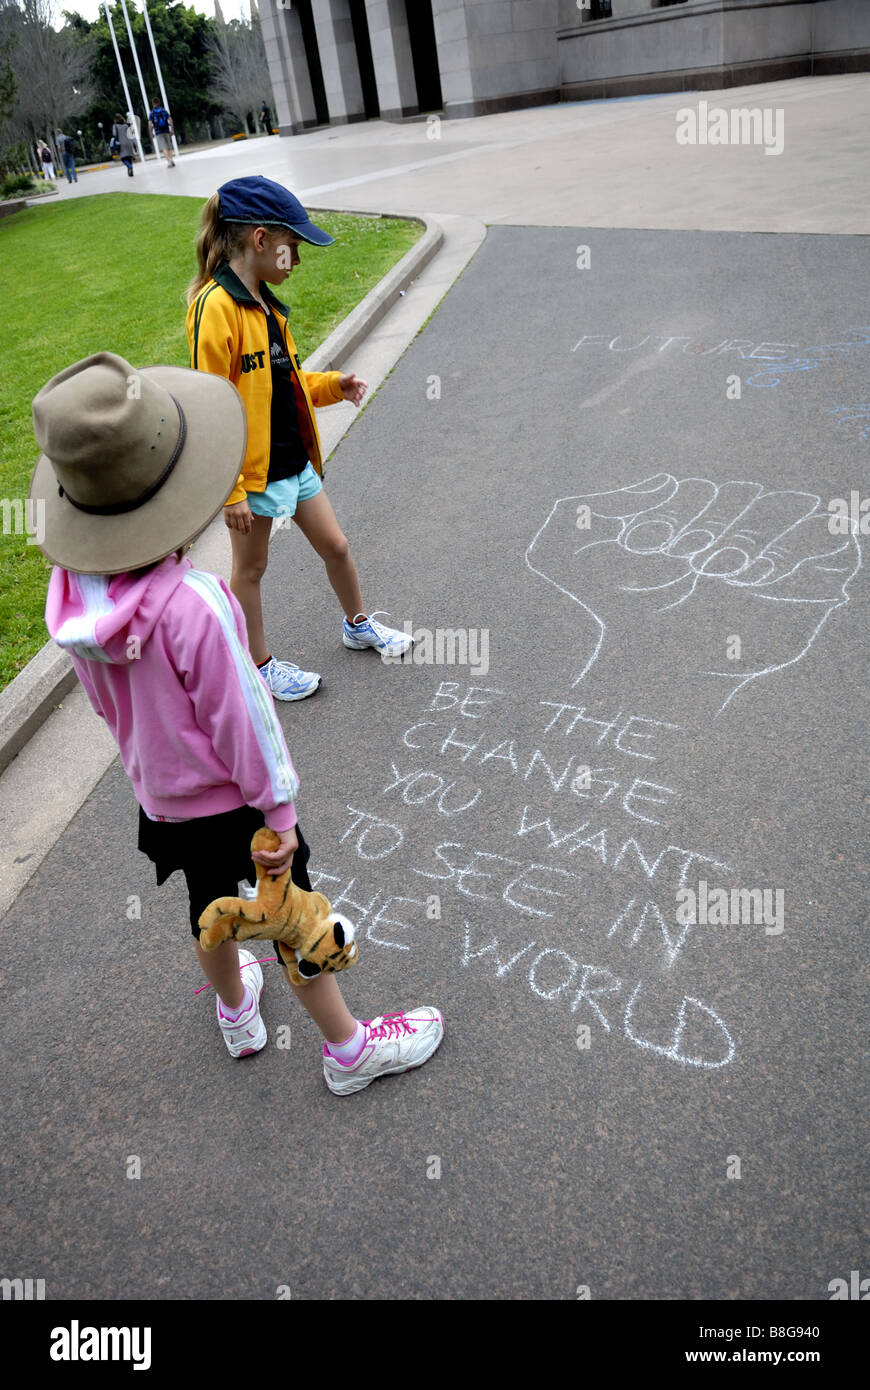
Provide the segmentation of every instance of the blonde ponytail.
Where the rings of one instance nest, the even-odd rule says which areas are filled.
[[[196,246],[197,272],[187,288],[187,302],[189,306],[220,265],[242,249],[246,240],[252,233],[256,224],[225,221],[221,213],[219,195],[215,193],[207,201],[202,211],[201,224]],[[274,237],[286,232],[285,224],[259,223]]]
[[[201,224],[196,246],[197,272],[187,288],[187,303],[190,305],[204,285],[213,277],[215,270],[235,252],[243,239],[246,228],[239,223],[227,223],[221,215],[219,195],[215,192],[207,201],[202,211]]]

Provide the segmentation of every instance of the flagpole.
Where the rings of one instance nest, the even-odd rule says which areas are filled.
[[[163,106],[169,111],[168,102],[159,61],[151,27],[147,4],[147,0],[142,0],[144,16],[162,99]],[[178,158],[179,151],[173,127],[171,135],[175,158]]]
[[[104,0],[104,7],[121,80],[127,104],[127,113],[133,123],[134,144],[138,149],[140,158],[144,163],[144,152],[142,148],[138,130],[135,123],[135,115],[121,60],[120,54],[109,8],[108,0]]]
[[[145,89],[129,16],[127,9],[126,0],[121,0],[122,7],[129,39],[139,83],[145,114],[147,120],[150,109]],[[155,156],[159,160],[159,154],[156,135],[151,134],[151,141]]]

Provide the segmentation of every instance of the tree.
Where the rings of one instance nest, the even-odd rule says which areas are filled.
[[[38,136],[53,141],[55,131],[85,111],[91,99],[90,62],[89,48],[67,23],[60,31],[54,27],[57,16],[53,0],[0,0],[3,27],[11,43],[7,58],[17,86],[5,132],[32,145]]]
[[[209,90],[214,100],[236,116],[244,129],[249,129],[249,115],[256,129],[256,115],[263,99],[272,107],[270,82],[264,44],[258,15],[253,5],[251,23],[240,20],[224,21],[218,3],[208,45],[212,72]]]
[[[63,27],[55,29],[55,0],[0,0],[0,133],[5,141],[33,142],[38,135],[52,143],[53,131],[74,121],[74,129],[82,128],[85,147],[96,150],[109,135],[115,111],[127,109],[105,12],[91,22],[73,10],[63,10]],[[217,23],[176,0],[148,0],[149,15],[166,88],[167,101],[180,140],[196,138],[203,126],[224,111],[232,111],[243,126],[272,94],[255,0],[250,23],[237,21],[225,26],[217,4]],[[161,99],[142,9],[128,8],[148,103]],[[141,121],[145,116],[122,7],[118,0],[111,6],[113,25],[134,108]]]
[[[0,7],[0,139],[6,125],[13,113],[18,89],[18,84],[11,61],[11,55],[16,39],[16,35],[8,14],[9,6],[3,3]]]
[[[206,44],[212,22],[191,8],[168,0],[148,0],[148,10],[166,88],[168,105],[180,138],[187,126],[195,126],[216,115],[219,108],[208,94],[209,62]],[[105,13],[101,10],[99,19],[91,23],[75,12],[65,11],[65,17],[74,30],[93,44],[91,72],[94,92],[85,120],[91,132],[95,132],[97,120],[109,129],[115,110],[127,110]],[[148,102],[160,98],[143,13],[127,5]],[[122,8],[117,1],[111,8],[113,25],[135,112],[143,121],[146,114],[141,108],[142,104]]]

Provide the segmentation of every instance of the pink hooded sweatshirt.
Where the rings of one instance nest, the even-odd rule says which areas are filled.
[[[248,804],[263,811],[267,825],[280,833],[297,824],[294,800],[300,786],[274,708],[272,697],[249,655],[244,612],[223,580],[171,555],[145,575],[87,576],[54,566],[47,595],[46,622],[51,636],[69,655],[93,706],[111,730],[141,806],[151,815],[183,819],[219,814]]]

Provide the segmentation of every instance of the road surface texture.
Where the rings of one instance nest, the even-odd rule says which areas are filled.
[[[855,236],[602,228],[497,226],[327,463],[327,489],[353,547],[367,604],[415,627],[422,661],[393,664],[342,648],[339,610],[320,562],[293,526],[276,536],[263,589],[271,650],[325,676],[316,697],[278,709],[303,784],[298,808],[321,890],[357,923],[361,958],[341,985],[358,1018],[434,1003],[446,1017],[445,1041],[426,1066],[339,1099],[324,1086],[318,1033],[269,962],[262,1004],[270,1045],[240,1062],[228,1057],[190,943],[182,876],[158,889],[135,845],[136,802],[117,761],[69,825],[5,919],[6,1140],[1,1153],[6,1271],[45,1278],[48,1298],[271,1299],[285,1285],[294,1299],[573,1299],[584,1285],[595,1299],[820,1299],[859,1262],[862,937],[867,594],[858,521],[833,522],[829,504],[864,487],[870,450],[865,244]],[[731,921],[716,918],[724,888]]]

